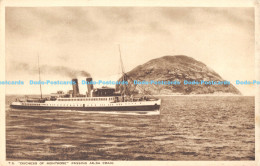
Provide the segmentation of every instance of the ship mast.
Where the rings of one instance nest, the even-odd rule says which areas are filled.
[[[42,100],[42,93],[41,82],[40,71],[39,58],[39,54],[38,57],[38,66],[39,76],[40,88],[41,98]]]
[[[120,60],[121,68],[123,77],[122,78],[123,83],[125,80],[125,72],[122,59],[121,52],[120,45],[118,45],[119,50]],[[123,93],[125,96],[125,92],[126,88],[124,84],[123,88],[124,87]]]
[[[133,83],[134,81],[131,77],[127,76],[126,72],[125,74],[125,70],[123,64],[121,53],[120,45],[118,45],[120,58],[120,62],[122,71],[123,78],[122,76],[122,81],[127,81],[127,79],[130,79]],[[123,95],[125,95],[126,91],[127,88],[125,84],[122,86],[124,87],[123,91]],[[140,90],[144,91],[145,94],[145,89],[140,86],[137,84],[136,87],[137,85],[140,89]],[[157,98],[150,94],[148,95],[152,97],[156,99],[157,99]]]
[[[119,49],[120,61],[122,72],[122,74],[125,74],[123,63],[121,53],[120,45],[118,45]]]

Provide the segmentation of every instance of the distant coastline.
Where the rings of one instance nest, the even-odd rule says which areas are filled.
[[[170,96],[168,97],[175,96],[177,97],[180,96],[186,97],[185,96],[189,97],[194,96],[199,96],[197,97],[202,96],[213,96],[211,97],[218,96],[235,96],[242,97],[249,96],[256,97],[253,95],[246,95],[232,94],[228,94],[222,93],[224,94],[186,94],[188,95],[180,94],[173,94],[165,95],[167,94],[163,95],[164,94],[160,95],[152,95],[155,96],[161,97],[159,96],[165,97]]]

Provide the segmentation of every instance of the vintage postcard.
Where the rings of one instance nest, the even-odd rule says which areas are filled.
[[[137,1],[133,2],[127,1],[115,2],[93,1],[1,1],[1,75],[0,79],[1,99],[1,160],[0,165],[7,166],[50,165],[253,165],[259,165],[259,105],[260,101],[259,52],[259,1],[238,1],[214,2],[200,1],[195,2]]]

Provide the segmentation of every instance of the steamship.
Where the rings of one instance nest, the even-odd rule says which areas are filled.
[[[61,91],[56,92],[58,93],[53,94],[49,97],[36,99],[31,98],[29,99],[17,99],[17,101],[11,103],[11,108],[22,109],[50,110],[70,110],[93,111],[155,111],[159,111],[161,100],[157,99],[150,98],[145,96],[136,98],[136,97],[124,95],[115,92],[115,88],[106,87],[98,88],[93,89],[93,84],[87,84],[88,91],[85,96],[79,93],[78,80],[76,79],[71,80],[76,83],[72,85],[73,89],[66,94]],[[93,78],[87,78],[86,81],[90,82]]]
[[[20,109],[25,109],[48,110],[71,110],[94,111],[159,111],[161,103],[161,99],[158,99],[154,97],[143,95],[140,97],[135,97],[129,93],[126,93],[128,88],[124,84],[121,92],[116,92],[114,88],[107,87],[97,88],[93,89],[93,84],[87,84],[88,91],[85,96],[79,93],[78,79],[71,80],[76,83],[72,85],[72,90],[65,94],[63,91],[59,91],[49,97],[42,98],[42,94],[41,85],[40,83],[41,98],[32,98],[18,99],[10,104],[11,108]],[[121,54],[119,46],[120,57],[120,61],[122,69],[122,80],[125,81],[127,77],[126,73],[124,72]],[[39,80],[41,80],[40,77],[39,56],[38,58],[39,76]],[[86,78],[86,82],[92,82],[92,78]]]

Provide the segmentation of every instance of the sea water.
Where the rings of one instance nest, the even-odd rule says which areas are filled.
[[[10,109],[9,104],[15,100],[16,96],[6,96],[6,154],[7,160],[254,160],[255,152],[255,134],[254,117],[255,103],[254,97],[238,96],[166,96],[162,97],[161,112],[89,112],[70,110],[28,110]]]

